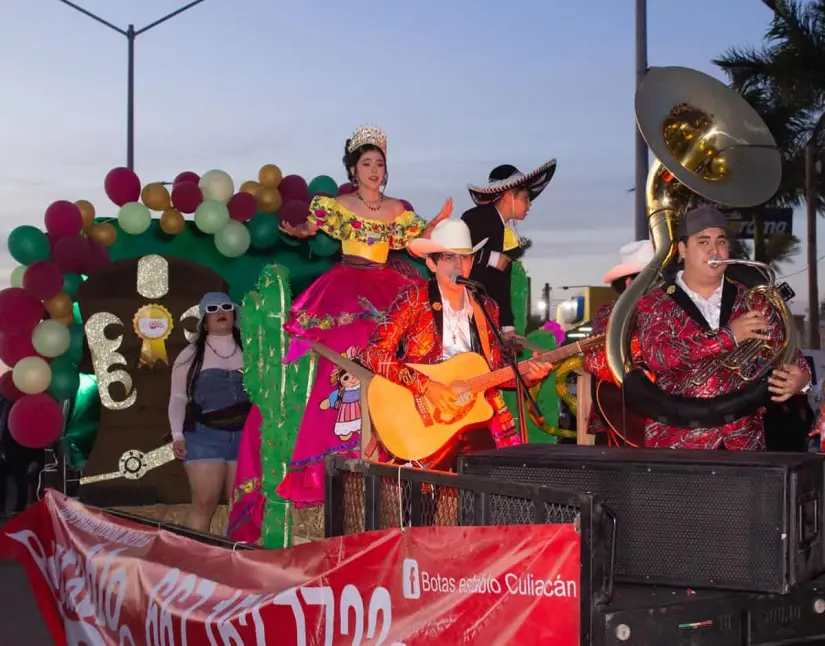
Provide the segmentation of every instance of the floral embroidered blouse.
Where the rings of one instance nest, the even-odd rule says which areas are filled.
[[[405,211],[392,221],[375,220],[361,217],[340,204],[335,199],[324,196],[316,196],[311,202],[308,223],[317,226],[320,231],[342,242],[342,254],[349,256],[356,256],[380,264],[386,263],[389,255],[389,251],[405,249],[410,241],[420,236],[426,228],[426,222],[412,211]]]

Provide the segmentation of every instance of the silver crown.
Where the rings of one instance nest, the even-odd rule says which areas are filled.
[[[348,154],[364,145],[370,144],[375,146],[381,150],[385,156],[387,153],[387,139],[386,135],[382,129],[376,126],[368,125],[358,127],[350,138],[350,142],[348,148]]]

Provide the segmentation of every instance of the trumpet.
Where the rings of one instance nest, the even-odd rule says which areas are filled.
[[[745,295],[745,305],[749,311],[758,311],[764,308],[765,303],[777,311],[782,323],[783,336],[777,348],[774,341],[748,339],[738,344],[735,350],[722,356],[710,360],[697,371],[691,380],[692,386],[698,386],[706,382],[723,368],[737,373],[744,382],[749,383],[762,379],[778,365],[786,363],[795,351],[792,314],[780,291],[776,288],[776,272],[767,264],[752,260],[711,258],[706,263],[712,267],[737,264],[751,267],[761,271],[766,283],[750,288]]]

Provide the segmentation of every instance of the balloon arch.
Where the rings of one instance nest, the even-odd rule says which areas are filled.
[[[298,175],[283,176],[278,166],[269,163],[260,169],[257,180],[244,181],[237,190],[231,177],[223,170],[209,170],[201,176],[189,171],[180,173],[171,184],[151,183],[144,185],[133,171],[123,167],[110,170],[104,181],[106,195],[119,209],[116,218],[97,218],[94,206],[87,200],[53,202],[45,211],[45,231],[30,225],[17,226],[8,237],[8,251],[20,265],[12,271],[10,287],[0,291],[0,359],[11,369],[0,377],[0,395],[13,402],[9,417],[9,432],[20,444],[33,448],[46,447],[59,439],[65,427],[64,404],[78,393],[84,349],[84,326],[75,300],[78,288],[86,279],[113,261],[155,253],[184,257],[217,270],[226,279],[238,303],[253,286],[264,266],[273,262],[275,250],[292,260],[290,279],[303,287],[329,267],[340,250],[340,242],[322,233],[303,241],[280,235],[280,221],[298,225],[306,220],[313,195],[337,196],[354,190],[348,182],[339,186],[333,178],[322,174],[308,182]]]

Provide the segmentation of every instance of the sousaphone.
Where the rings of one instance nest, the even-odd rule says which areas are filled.
[[[648,71],[636,92],[635,107],[637,124],[655,159],[647,178],[646,201],[649,228],[655,251],[654,258],[620,296],[612,312],[606,335],[606,352],[609,369],[624,391],[627,405],[647,417],[680,427],[707,427],[729,422],[749,414],[765,403],[767,396],[767,383],[763,380],[753,383],[739,391],[710,400],[666,394],[649,381],[642,371],[634,367],[630,351],[630,342],[636,306],[641,297],[661,284],[664,275],[676,256],[675,232],[681,215],[698,198],[724,206],[742,208],[757,206],[772,198],[781,182],[782,159],[773,136],[757,112],[736,92],[714,78],[695,70],[679,67],[653,67]]]

